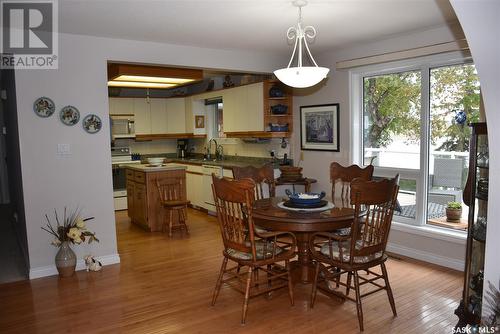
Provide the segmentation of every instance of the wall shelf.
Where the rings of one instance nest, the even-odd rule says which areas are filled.
[[[289,87],[286,86],[277,80],[265,80],[263,85],[264,103],[264,129],[268,129],[270,123],[279,124],[281,125],[288,124],[288,132],[277,132],[265,131],[266,137],[261,135],[261,138],[276,138],[291,137],[293,130],[293,99],[292,92]],[[271,114],[271,107],[279,104],[285,105],[288,107],[287,114]],[[282,97],[270,97],[269,92],[272,87],[278,87],[286,94]]]

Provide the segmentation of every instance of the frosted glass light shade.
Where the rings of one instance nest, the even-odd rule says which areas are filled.
[[[315,85],[321,81],[328,75],[329,69],[324,67],[308,66],[303,66],[299,67],[293,67],[285,68],[274,71],[274,73],[279,80],[289,86],[297,88],[305,88],[310,87]]]

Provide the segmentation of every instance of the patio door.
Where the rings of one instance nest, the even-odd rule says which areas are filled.
[[[361,149],[358,156],[361,164],[368,165],[372,163],[375,167],[375,177],[392,177],[400,173],[400,189],[394,221],[418,225],[432,224],[443,227],[458,227],[455,223],[448,224],[446,216],[446,207],[450,201],[462,203],[462,193],[466,179],[468,164],[468,144],[470,133],[467,123],[477,121],[479,117],[479,81],[473,64],[457,64],[440,66],[422,63],[417,66],[407,66],[405,70],[382,70],[366,71],[354,77],[359,79],[362,93],[361,116],[359,120]],[[462,217],[467,217],[466,207],[462,209]]]
[[[458,229],[465,229],[467,224],[468,207],[463,204],[462,195],[466,180],[469,161],[469,140],[471,133],[468,123],[479,121],[479,104],[480,99],[478,78],[474,65],[470,64],[454,65],[431,68],[429,73],[430,81],[429,154],[428,165],[427,224]],[[448,218],[446,214],[446,208],[450,202],[453,207],[462,208],[455,210]]]

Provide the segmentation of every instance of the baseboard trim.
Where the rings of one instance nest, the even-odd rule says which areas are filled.
[[[55,265],[48,266],[44,266],[40,267],[30,268],[29,273],[29,280],[44,277],[56,275],[59,274]],[[103,265],[103,266],[120,263],[120,258],[119,254],[110,254],[112,255],[99,256],[95,258],[100,261]],[[82,270],[86,269],[85,263],[83,259],[78,259],[76,267],[76,271]]]
[[[465,261],[456,259],[442,256],[422,250],[411,248],[397,244],[392,243],[388,243],[386,250],[389,252],[405,256],[411,258],[435,264],[441,266],[453,269],[460,271],[464,270]]]

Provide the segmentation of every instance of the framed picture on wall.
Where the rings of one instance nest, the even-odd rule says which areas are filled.
[[[195,128],[205,128],[204,119],[205,119],[203,115],[198,115],[196,116],[195,117]]]
[[[330,151],[340,152],[339,139],[339,103],[336,104],[314,105],[300,107],[301,143],[301,150],[307,150]]]

